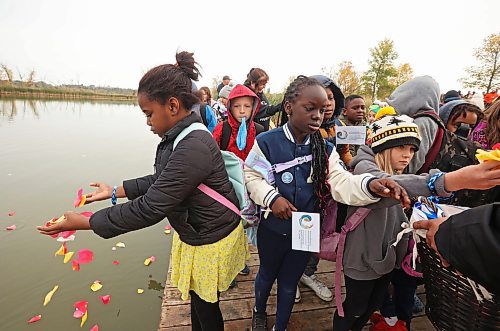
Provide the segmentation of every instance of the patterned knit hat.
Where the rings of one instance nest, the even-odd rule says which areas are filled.
[[[413,123],[413,119],[405,115],[399,116],[386,116],[374,122],[371,126],[372,133],[371,136],[371,147],[374,153],[379,153],[386,149],[406,145],[413,145],[418,150],[421,140],[417,125]]]

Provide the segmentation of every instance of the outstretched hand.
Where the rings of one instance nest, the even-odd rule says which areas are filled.
[[[426,241],[428,246],[432,248],[437,253],[441,260],[441,262],[444,267],[448,267],[450,265],[440,254],[437,247],[435,240],[435,236],[439,229],[439,227],[443,222],[447,220],[448,216],[435,219],[418,221],[413,223],[413,229],[420,229],[427,230],[426,237]]]
[[[91,229],[90,227],[89,218],[86,217],[78,213],[73,212],[69,211],[64,214],[64,219],[60,222],[49,225],[39,226],[36,227],[38,231],[42,234],[48,235],[52,235],[57,234],[64,231],[81,230],[87,230]]]
[[[375,179],[370,181],[369,186],[370,190],[376,194],[382,197],[392,198],[399,201],[403,208],[409,208],[411,203],[407,193],[404,188],[400,186],[397,182],[389,178],[385,178],[383,179]]]
[[[290,219],[292,216],[292,212],[293,212],[297,211],[296,207],[285,198],[284,197],[280,197],[276,199],[276,201],[272,204],[271,208],[273,215],[274,215],[279,218],[284,219]]]
[[[96,187],[97,189],[93,192],[89,194],[86,194],[86,204],[98,201],[106,200],[111,198],[113,190],[113,187],[110,186],[106,184],[98,182],[95,183],[90,183],[91,188],[92,187]]]
[[[452,172],[447,173],[445,176],[445,188],[449,191],[457,191],[462,189],[483,190],[489,189],[498,185],[500,185],[500,161],[493,160],[489,160],[476,165],[471,165]]]

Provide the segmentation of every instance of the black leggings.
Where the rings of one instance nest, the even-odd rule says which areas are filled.
[[[346,297],[343,303],[344,313],[344,317],[340,317],[336,311],[334,315],[333,328],[334,331],[346,331],[350,330],[357,331],[361,330],[367,322],[374,311],[381,308],[387,288],[391,278],[391,272],[377,279],[371,280],[355,280],[345,275]]]
[[[224,324],[222,314],[219,305],[219,301],[212,303],[207,302],[200,298],[194,291],[190,291],[191,301],[191,313],[192,331],[224,331]]]

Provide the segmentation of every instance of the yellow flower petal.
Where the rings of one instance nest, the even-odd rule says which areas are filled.
[[[49,291],[45,297],[44,301],[43,306],[45,306],[51,301],[53,294],[57,291],[58,287],[58,285],[56,285],[50,292]]]
[[[86,196],[84,195],[82,195],[80,203],[78,206],[79,207],[83,207],[81,206],[85,205],[86,200]]]
[[[64,262],[65,264],[69,262],[74,254],[74,252],[69,252],[65,254],[64,257]]]
[[[486,151],[479,149],[476,152],[476,158],[480,161],[484,161],[493,160],[500,161],[500,150],[496,150]]]
[[[86,321],[88,316],[88,312],[87,310],[83,316],[82,315],[81,323],[80,327],[82,328]]]
[[[167,235],[171,233],[171,230],[166,230],[163,232]]]
[[[100,285],[100,282],[96,281],[90,286],[91,290],[95,292],[99,290],[103,287],[101,283]]]
[[[117,247],[124,248],[125,246],[126,245],[122,242],[118,242],[115,246]]]
[[[61,245],[59,249],[55,252],[55,256],[59,256],[57,255],[64,256],[65,254],[65,250],[67,249],[63,246],[65,245]]]
[[[146,258],[144,262],[145,267],[146,266],[149,266],[151,264],[152,260],[150,258]]]
[[[139,288],[138,290],[137,288],[137,293],[140,294],[141,294],[145,291],[144,290]]]

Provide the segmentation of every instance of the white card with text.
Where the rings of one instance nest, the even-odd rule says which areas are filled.
[[[312,213],[292,212],[292,249],[297,250],[315,252],[320,252],[320,213]]]
[[[366,131],[367,131],[365,126],[335,126],[336,138],[336,144],[364,145],[366,144]]]

